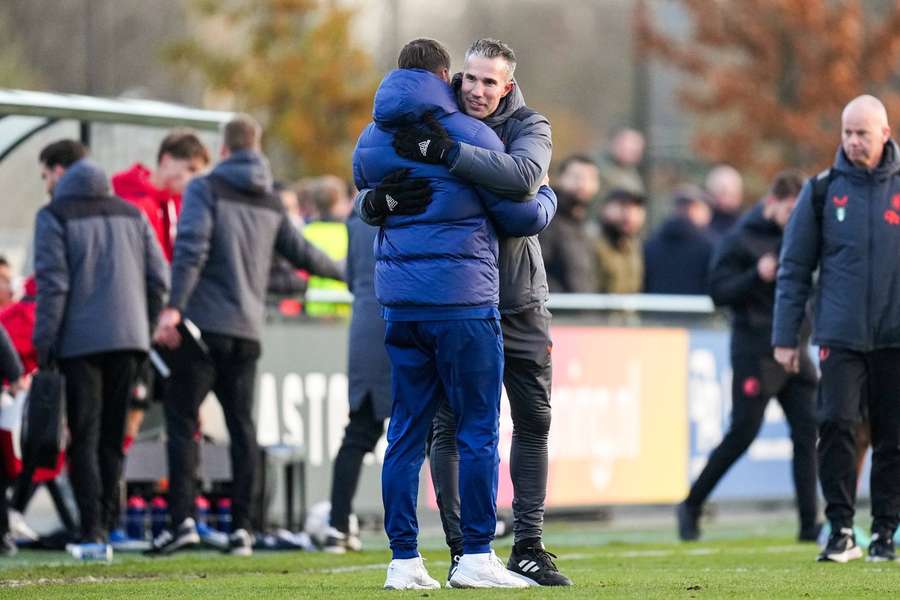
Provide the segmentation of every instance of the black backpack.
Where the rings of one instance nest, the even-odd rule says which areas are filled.
[[[812,187],[812,204],[817,223],[821,231],[824,213],[824,208],[828,189],[831,183],[834,179],[834,174],[832,169],[826,169],[809,180]]]

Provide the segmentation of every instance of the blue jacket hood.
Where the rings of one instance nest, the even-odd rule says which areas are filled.
[[[268,161],[261,153],[249,150],[243,150],[234,153],[220,163],[213,169],[212,174],[219,177],[234,188],[256,194],[271,193],[273,189],[273,178]]]
[[[900,171],[900,150],[895,140],[890,139],[885,144],[882,158],[879,164],[872,172],[877,179],[886,179]],[[851,177],[858,176],[866,176],[867,170],[861,167],[854,165],[847,157],[841,145],[839,145],[836,152],[833,168],[837,171]]]
[[[427,71],[418,69],[396,69],[387,74],[379,86],[374,99],[373,119],[380,126],[388,128],[417,123],[425,113],[435,111],[438,115],[459,112],[453,92],[449,85],[435,75]]]
[[[71,165],[57,183],[53,192],[53,199],[65,196],[107,196],[111,193],[108,178],[102,168],[90,159],[81,159]]]

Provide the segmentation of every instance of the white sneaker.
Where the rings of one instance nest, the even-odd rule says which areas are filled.
[[[388,568],[384,589],[402,590],[417,589],[440,589],[440,584],[428,574],[421,556],[409,559],[393,559]]]
[[[524,588],[530,586],[526,581],[508,570],[492,549],[490,553],[470,554],[464,554],[460,559],[458,567],[450,578],[450,585],[455,588]]]
[[[40,537],[26,522],[21,512],[14,510],[10,510],[8,514],[9,516],[9,531],[15,540],[24,540],[37,541]]]

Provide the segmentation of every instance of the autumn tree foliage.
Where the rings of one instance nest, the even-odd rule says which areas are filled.
[[[855,0],[677,0],[690,18],[692,28],[686,37],[665,34],[646,3],[641,3],[637,20],[640,43],[649,55],[689,75],[679,91],[680,102],[699,117],[694,142],[696,153],[711,162],[726,161],[751,175],[766,179],[785,166],[799,167],[813,173],[831,164],[840,136],[840,112],[845,103],[861,93],[873,93],[885,102],[890,116],[900,124],[900,95],[897,90],[900,43],[900,1],[878,2]]]
[[[359,133],[371,118],[371,104],[377,82],[370,55],[356,45],[351,35],[352,9],[336,7],[335,3],[316,0],[194,0],[192,7],[200,21],[200,27],[168,50],[168,58],[187,70],[201,75],[212,92],[232,98],[234,107],[262,117],[266,128],[267,146],[274,145],[289,155],[293,174],[306,176],[333,174],[349,177],[351,152]]]

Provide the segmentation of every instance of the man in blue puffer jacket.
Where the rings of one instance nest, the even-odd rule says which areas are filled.
[[[857,474],[855,433],[861,414],[861,402],[867,402],[872,431],[872,541],[867,552],[869,561],[895,560],[893,536],[900,516],[900,327],[900,150],[890,134],[885,106],[873,96],[859,96],[845,107],[842,117],[842,141],[833,166],[804,187],[785,233],[778,272],[772,343],[776,359],[790,372],[797,372],[800,360],[799,329],[812,288],[812,275],[818,266],[819,274],[815,303],[814,343],[820,345],[819,437],[818,452],[822,489],[832,534],[818,560],[844,563],[863,556],[852,532]]]
[[[446,398],[457,417],[464,552],[460,570],[473,576],[450,579],[453,586],[522,587],[527,584],[507,572],[490,549],[496,523],[497,453],[500,390],[503,367],[503,346],[499,323],[498,229],[502,235],[531,236],[547,226],[555,211],[555,196],[547,186],[541,187],[536,198],[523,202],[509,201],[455,179],[444,166],[401,159],[391,148],[395,129],[419,121],[429,112],[456,140],[502,152],[503,143],[486,125],[460,113],[449,83],[449,55],[436,41],[415,39],[400,53],[399,69],[388,74],[375,96],[375,121],[362,133],[354,155],[354,176],[359,189],[375,187],[374,201],[383,201],[390,212],[399,205],[395,198],[377,193],[376,184],[400,169],[409,169],[409,177],[429,180],[433,199],[423,213],[388,216],[376,240],[376,293],[386,320],[386,345],[392,364],[394,402],[382,477],[386,527],[393,553],[385,588],[433,588],[440,585],[426,573],[417,550],[416,496],[426,437],[438,404]]]

